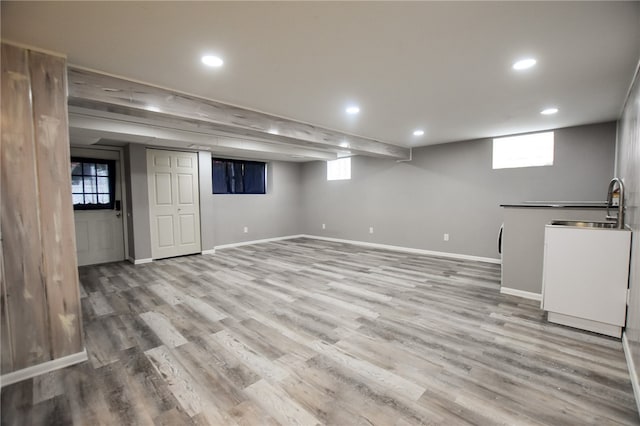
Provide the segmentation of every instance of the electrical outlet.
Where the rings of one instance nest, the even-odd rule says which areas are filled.
[[[449,241],[449,234],[447,233],[445,233],[443,237],[444,242],[445,241]]]
[[[374,229],[373,227],[369,227],[369,233],[372,234],[374,233]]]
[[[323,230],[326,229],[326,224],[322,223],[324,224],[321,225]]]
[[[248,228],[246,225],[243,230],[245,232],[243,233],[248,233]]]

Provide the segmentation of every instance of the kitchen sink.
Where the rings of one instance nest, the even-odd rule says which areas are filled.
[[[553,220],[549,225],[566,226],[585,228],[616,229],[616,222],[596,221],[583,221],[561,220]]]

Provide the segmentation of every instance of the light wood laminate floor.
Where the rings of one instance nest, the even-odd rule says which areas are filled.
[[[394,252],[310,239],[296,239],[223,250],[214,255],[181,257],[135,266],[125,262],[80,268],[84,325],[89,362],[6,387],[2,391],[2,425],[72,424],[81,425],[276,425],[408,425],[431,424],[586,425],[638,424],[638,417],[620,341],[547,323],[536,302],[499,294],[500,267],[496,265]]]

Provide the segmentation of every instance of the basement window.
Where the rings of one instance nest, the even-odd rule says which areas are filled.
[[[266,194],[266,163],[262,162],[212,158],[212,165],[213,194]]]
[[[330,161],[327,161],[327,180],[347,180],[351,179],[351,158],[349,157],[348,157]]]
[[[545,166],[552,166],[554,159],[554,132],[539,133],[507,137],[497,138],[493,139],[493,169],[514,168]]]
[[[81,158],[71,157],[71,164],[72,197],[74,210],[87,210],[110,209],[114,209],[115,187],[115,162],[112,160]]]

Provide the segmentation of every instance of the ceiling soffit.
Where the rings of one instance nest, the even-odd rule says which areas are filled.
[[[68,71],[69,89],[69,105],[87,111],[94,111],[98,114],[105,113],[112,117],[120,117],[128,123],[161,122],[162,127],[179,131],[197,131],[205,136],[220,134],[234,137],[236,149],[241,149],[241,143],[237,141],[244,137],[249,139],[248,143],[274,144],[280,146],[276,150],[280,152],[286,146],[299,149],[316,150],[323,152],[325,158],[328,151],[338,155],[363,155],[397,159],[408,159],[410,155],[408,148],[345,133],[197,97],[178,92],[71,66]]]

